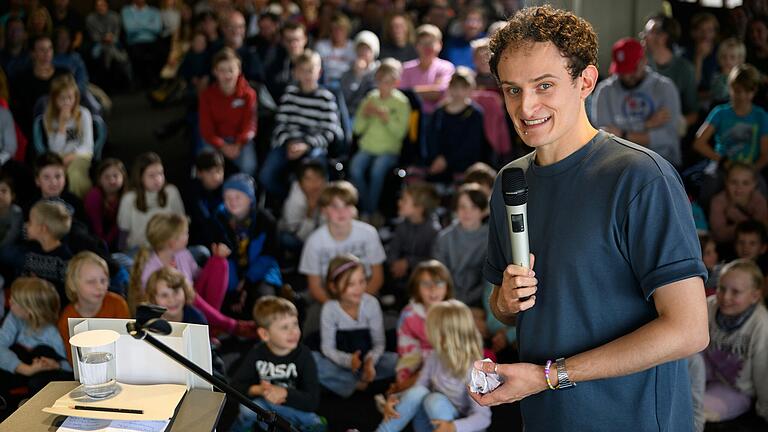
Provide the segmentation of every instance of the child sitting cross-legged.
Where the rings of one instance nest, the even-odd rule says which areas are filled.
[[[434,304],[427,313],[426,328],[428,338],[434,348],[421,370],[416,383],[401,395],[389,395],[385,409],[384,418],[376,432],[402,431],[412,419],[414,432],[437,431],[483,431],[491,424],[491,412],[489,407],[482,407],[472,400],[466,388],[466,376],[473,363],[482,356],[482,339],[469,308],[458,300],[450,300]]]
[[[313,412],[318,408],[320,389],[315,361],[310,350],[300,342],[301,332],[298,322],[298,313],[296,307],[288,300],[272,296],[264,296],[257,301],[253,310],[253,316],[258,326],[258,333],[262,341],[250,350],[233,376],[232,385],[263,408],[276,412],[302,431],[326,431],[326,420]],[[255,413],[241,405],[237,422],[231,430],[235,432],[252,430],[254,424],[257,420]]]
[[[394,352],[385,352],[385,339],[382,312],[377,299],[366,292],[367,282],[362,262],[353,255],[346,254],[335,257],[329,264],[326,282],[326,288],[331,299],[323,304],[321,315],[321,352],[313,352],[318,368],[319,381],[325,387],[342,397],[350,397],[356,390],[364,390],[372,381],[393,376],[397,357]]]
[[[214,331],[221,330],[230,334],[249,335],[253,333],[251,322],[236,320],[221,313],[220,309],[225,295],[228,281],[227,258],[229,254],[229,248],[221,244],[212,244],[212,254],[201,271],[187,247],[188,235],[188,226],[186,218],[182,215],[173,213],[158,213],[148,221],[146,236],[152,248],[142,248],[137,255],[132,272],[129,290],[128,303],[132,311],[139,304],[147,300],[146,287],[151,275],[159,269],[167,266],[174,267],[188,279],[190,284],[194,281],[195,293],[193,304],[203,312]]]

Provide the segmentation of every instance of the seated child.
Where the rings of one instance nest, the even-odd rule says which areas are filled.
[[[368,279],[367,292],[376,295],[383,285],[383,271],[382,264],[385,260],[386,256],[377,232],[371,225],[356,220],[357,212],[356,207],[358,196],[357,191],[351,183],[344,181],[336,181],[328,184],[321,194],[318,204],[327,222],[312,233],[305,243],[299,266],[299,272],[307,275],[309,292],[314,301],[322,303],[328,299],[327,291],[323,287],[323,280],[327,272],[330,261],[336,256],[347,253],[353,253],[363,262]]]
[[[332,92],[318,85],[321,69],[320,55],[310,50],[306,50],[294,60],[293,74],[297,83],[288,86],[279,101],[272,141],[272,147],[259,174],[259,181],[270,195],[282,198],[288,191],[287,168],[306,158],[324,161],[331,146],[343,139],[336,98]]]
[[[457,217],[454,223],[441,231],[435,242],[432,257],[445,264],[454,278],[456,290],[454,294],[457,299],[472,307],[482,307],[481,302],[486,283],[482,275],[482,270],[488,238],[488,227],[484,220],[487,214],[489,205],[488,197],[477,184],[464,184],[457,193],[456,202],[456,213]]]
[[[232,379],[232,385],[256,404],[283,417],[300,430],[305,431],[318,431],[325,430],[325,419],[315,414],[319,404],[320,390],[316,365],[310,350],[300,342],[301,332],[298,322],[298,313],[296,307],[287,300],[272,296],[264,296],[257,301],[253,310],[253,317],[258,326],[258,333],[261,341],[247,353]],[[241,404],[237,422],[231,430],[234,432],[251,431],[256,420],[256,414]]]
[[[358,137],[359,149],[350,162],[350,179],[359,191],[361,212],[364,217],[371,216],[378,212],[380,196],[385,180],[398,162],[403,142],[409,128],[410,104],[408,99],[396,86],[400,76],[401,65],[393,59],[386,59],[375,73],[377,89],[372,90],[360,104],[355,115],[354,132]]]
[[[702,253],[702,260],[708,272],[708,277],[705,286],[707,296],[715,295],[720,272],[722,268],[722,264],[719,259],[719,255],[716,246],[716,244],[710,235],[706,233],[699,233],[698,236]]]
[[[68,318],[117,318],[126,319],[131,318],[126,301],[121,296],[109,291],[109,274],[107,263],[100,257],[93,252],[83,251],[74,256],[67,265],[66,282],[66,295],[71,303],[64,308],[58,319],[58,328],[65,346],[67,357],[71,363],[72,359],[71,348],[69,342],[70,335],[68,322]]]
[[[734,67],[744,63],[746,59],[746,48],[743,42],[736,38],[732,37],[720,42],[717,52],[717,60],[719,67],[719,71],[712,76],[712,81],[710,84],[711,98],[712,104],[720,104],[727,103],[730,98],[728,86],[728,77],[731,71]]]
[[[88,218],[84,209],[82,200],[67,190],[66,189],[66,177],[65,164],[60,156],[51,152],[47,152],[35,158],[34,169],[34,179],[37,190],[23,200],[22,208],[26,218],[31,207],[41,199],[50,199],[57,198],[62,200],[68,204],[73,210],[73,216],[75,220],[81,222],[84,226],[88,227]]]
[[[69,233],[72,222],[72,217],[65,203],[59,200],[41,200],[30,209],[29,220],[26,225],[27,237],[30,241],[23,257],[24,258],[21,274],[37,276],[51,282],[57,290],[60,300],[56,302],[63,307],[67,305],[65,287],[65,283],[67,263],[72,256],[71,249],[61,241]]]
[[[13,180],[10,176],[4,175],[0,175],[0,250],[5,250],[18,242],[21,237],[24,220],[22,211],[20,207],[14,203],[16,197],[13,188]],[[4,261],[0,252],[0,262]]]
[[[201,271],[187,246],[188,236],[187,219],[183,215],[172,213],[158,213],[149,220],[146,236],[152,248],[141,248],[137,254],[132,271],[128,300],[129,307],[133,312],[138,305],[149,299],[146,290],[149,278],[158,270],[164,267],[173,267],[186,277],[190,284],[194,283],[196,295],[190,296],[189,300],[202,311],[211,325],[211,332],[222,331],[231,334],[241,333],[253,327],[252,323],[239,322],[233,318],[224,315],[221,311],[229,276],[226,261],[231,251],[226,245],[212,244],[212,254]]]
[[[387,261],[390,274],[393,280],[389,282],[396,296],[405,297],[403,290],[411,272],[417,264],[430,258],[435,240],[441,228],[433,213],[439,204],[439,197],[435,189],[431,184],[424,182],[408,184],[404,189],[398,202],[398,215],[400,219],[395,228],[394,233],[386,248]]]
[[[740,259],[730,263],[723,268],[718,285],[717,295],[708,299],[710,345],[703,353],[705,362],[707,383],[703,401],[704,414],[707,421],[716,422],[731,420],[750,410],[754,404],[757,414],[768,421],[768,312],[762,302],[763,273],[752,261]]]
[[[731,98],[730,103],[719,105],[712,109],[696,135],[693,148],[706,158],[718,163],[725,159],[754,165],[755,170],[759,172],[768,164],[768,113],[752,102],[760,84],[760,73],[755,67],[748,64],[742,64],[733,68],[729,75],[728,81]],[[714,146],[710,145],[710,140],[714,136]]]
[[[166,311],[161,317],[167,321],[206,325],[209,323],[202,313],[192,305],[196,296],[186,276],[172,267],[166,266],[153,272],[146,283],[146,292],[147,302],[164,307]]]
[[[74,78],[69,74],[63,74],[53,79],[51,83],[50,95],[43,118],[43,126],[46,136],[46,147],[52,152],[60,156],[66,168],[69,191],[81,198],[91,187],[89,172],[94,150],[93,120],[90,111],[85,107],[80,105],[80,92]]]
[[[454,65],[450,62],[437,57],[442,49],[442,33],[437,26],[430,24],[423,24],[416,29],[416,49],[418,53],[418,59],[407,61],[403,64],[403,72],[399,87],[403,89],[411,89],[418,94],[422,102],[422,110],[425,115],[431,115],[435,110],[454,72]]]
[[[238,170],[249,175],[255,173],[257,162],[253,139],[256,134],[256,114],[257,96],[255,90],[251,88],[241,72],[241,60],[232,48],[224,48],[212,58],[212,72],[217,80],[199,94],[199,115],[200,131],[204,144],[204,148],[220,151],[228,161],[234,164]]]
[[[409,293],[411,297],[410,301],[401,312],[397,327],[397,341],[398,359],[396,367],[396,381],[388,390],[389,394],[401,392],[411,387],[418,378],[420,369],[432,352],[433,348],[427,337],[426,326],[426,317],[431,306],[453,297],[453,280],[447,268],[437,260],[428,260],[420,263],[415,267],[409,281]]]
[[[377,299],[366,292],[367,280],[362,262],[353,255],[346,254],[335,257],[329,264],[326,282],[326,288],[330,299],[323,304],[320,321],[321,327],[321,352],[313,352],[318,368],[318,377],[321,384],[339,396],[346,398],[352,395],[355,390],[364,390],[374,380],[393,377],[397,360],[397,354],[385,351],[385,339],[382,312]]]
[[[91,228],[94,234],[106,243],[110,249],[116,251],[119,233],[117,222],[118,207],[124,191],[127,174],[124,164],[120,160],[113,158],[108,158],[100,162],[96,171],[96,183],[85,196],[84,201],[85,210],[88,216]]]
[[[319,227],[323,221],[318,203],[320,195],[327,183],[326,179],[327,175],[324,166],[316,161],[308,160],[301,164],[297,176],[297,180],[293,182],[288,197],[284,203],[281,217],[278,223],[281,247],[285,248],[296,254],[300,254],[304,243],[313,231]]]
[[[741,222],[752,219],[764,222],[768,221],[768,203],[765,198],[757,189],[756,173],[750,165],[737,162],[733,162],[728,170],[725,185],[725,189],[714,196],[710,204],[710,217],[709,217],[711,233],[714,240],[719,243],[731,243],[734,239],[736,226]]]
[[[224,203],[215,213],[216,240],[230,248],[228,293],[239,295],[241,300],[234,309],[244,317],[248,314],[257,298],[262,295],[274,295],[283,284],[280,269],[276,259],[278,252],[277,228],[273,217],[257,205],[253,177],[242,173],[231,176],[223,185]]]
[[[466,389],[466,376],[473,363],[482,356],[482,340],[469,308],[458,300],[449,300],[433,305],[428,312],[426,322],[427,337],[435,349],[427,359],[419,374],[417,382],[401,395],[390,395],[386,404],[384,418],[376,432],[401,431],[413,420],[413,429],[417,432],[439,430],[484,431],[491,423],[491,408],[481,406],[472,399]]]
[[[354,41],[356,58],[351,62],[350,68],[341,76],[340,83],[340,87],[347,107],[350,113],[356,113],[359,106],[364,97],[375,87],[374,74],[379,66],[377,59],[379,55],[380,42],[378,36],[374,33],[367,30],[363,30],[356,35]]]
[[[56,327],[60,307],[58,294],[50,282],[34,277],[23,277],[15,280],[10,289],[10,312],[0,328],[0,393],[6,400],[10,400],[9,389],[27,385],[32,395],[40,390],[52,380],[72,380],[71,367],[67,360],[62,339]]]
[[[210,245],[213,241],[213,236],[210,227],[216,212],[223,202],[222,195],[222,186],[224,179],[224,157],[217,151],[203,151],[195,158],[195,175],[185,197],[185,207],[190,217],[190,245]]]
[[[471,96],[475,86],[474,75],[472,71],[465,67],[459,67],[451,78],[448,88],[448,97],[446,103],[435,111],[431,123],[431,132],[428,139],[429,154],[428,158],[429,162],[428,173],[432,179],[445,183],[449,183],[460,177],[469,166],[478,161],[490,160],[491,153],[484,130],[483,115],[482,109],[472,101]]]
[[[174,185],[166,183],[162,161],[156,153],[148,152],[138,156],[134,162],[131,174],[131,183],[132,189],[124,194],[121,199],[118,211],[118,225],[120,232],[119,249],[133,251],[147,245],[146,226],[151,217],[160,212],[172,212],[180,214],[185,214],[184,206],[178,190]]]

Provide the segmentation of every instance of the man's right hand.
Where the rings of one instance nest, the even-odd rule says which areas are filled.
[[[533,270],[535,258],[531,253],[530,258],[531,269],[515,265],[510,265],[504,270],[502,285],[497,289],[498,293],[496,297],[496,306],[499,313],[508,317],[531,308],[535,305],[537,286],[538,281]]]

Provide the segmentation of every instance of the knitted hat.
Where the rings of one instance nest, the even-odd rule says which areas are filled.
[[[372,32],[367,30],[363,30],[356,35],[354,42],[355,47],[362,43],[370,47],[374,55],[374,59],[378,58],[380,50],[380,45],[379,38]]]
[[[247,195],[252,202],[256,202],[254,181],[252,177],[243,173],[238,173],[229,177],[223,185],[223,191],[230,189],[239,191]]]

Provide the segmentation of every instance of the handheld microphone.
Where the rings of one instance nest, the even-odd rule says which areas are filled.
[[[503,197],[506,209],[506,214],[512,254],[512,264],[518,265],[530,269],[529,241],[527,229],[527,207],[528,189],[524,171],[520,168],[507,168],[502,173],[502,187]]]

